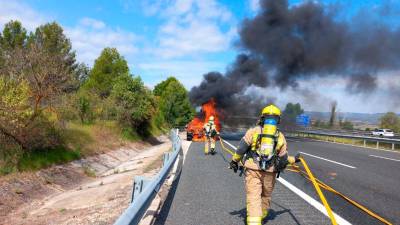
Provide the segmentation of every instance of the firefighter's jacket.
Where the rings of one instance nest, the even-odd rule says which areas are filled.
[[[254,145],[258,136],[262,132],[262,128],[261,126],[257,126],[248,130],[245,135],[242,139],[238,149],[233,157],[233,160],[238,161],[240,161],[245,153],[247,153],[247,151],[252,151],[252,145]],[[281,157],[288,153],[287,152],[287,145],[286,140],[283,134],[279,131],[278,130],[276,149],[277,154],[280,158]],[[260,170],[260,168],[258,164],[254,159],[250,157],[251,158],[245,159],[245,161],[244,166],[249,169],[256,170]],[[274,172],[274,166],[272,166],[266,171],[269,172]]]
[[[205,124],[203,128],[207,137],[213,137],[219,132],[217,132],[215,124],[213,123],[208,122],[208,123]]]

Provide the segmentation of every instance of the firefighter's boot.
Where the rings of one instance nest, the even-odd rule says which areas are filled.
[[[212,156],[213,155],[216,153],[215,150],[215,139],[214,138],[210,138],[211,152]]]
[[[215,148],[211,148],[211,152],[210,150],[211,155],[213,155],[217,152],[215,152]]]
[[[207,139],[205,142],[205,148],[204,149],[205,155],[208,155],[209,151],[209,144]]]

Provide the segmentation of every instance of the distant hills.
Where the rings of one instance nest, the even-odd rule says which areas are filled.
[[[380,118],[385,114],[383,113],[360,113],[342,112],[338,112],[337,118],[339,119],[348,120],[353,122],[356,123],[379,124],[379,122]],[[310,116],[312,120],[319,120],[328,121],[330,117],[330,112],[324,112],[306,111],[305,113]]]

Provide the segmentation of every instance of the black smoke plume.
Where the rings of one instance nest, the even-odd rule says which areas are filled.
[[[382,24],[340,22],[336,19],[334,9],[326,8],[322,4],[311,1],[297,6],[289,7],[287,0],[262,0],[261,5],[261,11],[255,18],[244,21],[240,33],[241,40],[240,45],[245,49],[261,57],[266,65],[277,70],[274,81],[279,87],[297,86],[297,81],[318,76],[351,76],[355,74],[357,78],[352,80],[360,84],[358,73],[363,72],[368,74],[369,81],[376,81],[370,78],[378,71],[396,69],[400,68],[400,46],[398,42],[400,38],[400,32]],[[374,87],[366,84],[365,88]],[[361,84],[356,87],[364,88]]]
[[[237,56],[236,60],[227,71],[225,75],[218,72],[211,72],[204,75],[204,79],[199,86],[193,87],[190,93],[190,100],[196,105],[200,105],[213,98],[215,99],[219,108],[225,109],[223,113],[229,114],[239,112],[243,115],[252,114],[252,109],[254,109],[254,105],[259,105],[261,100],[262,102],[270,100],[261,99],[256,96],[244,93],[248,87],[252,86],[264,88],[269,85],[268,76],[265,68],[262,68],[262,65],[258,59],[242,54]]]
[[[207,100],[211,97],[215,97],[220,107],[232,107],[232,104],[240,105],[243,103],[235,101],[238,95],[247,100],[245,93],[248,88],[252,86],[266,87],[272,85],[280,87],[283,91],[287,88],[299,89],[299,81],[309,80],[318,77],[334,77],[343,78],[348,81],[346,89],[350,94],[364,93],[373,91],[377,86],[377,76],[382,72],[400,69],[400,30],[380,22],[369,20],[369,13],[373,16],[371,11],[363,16],[357,16],[349,20],[339,18],[336,6],[322,4],[315,1],[305,1],[300,4],[289,6],[288,0],[260,0],[260,12],[253,18],[244,20],[239,30],[240,38],[238,45],[248,56],[240,55],[225,75],[217,73],[210,73],[205,75],[202,84],[192,89],[190,95],[192,100],[195,104]]]
[[[347,92],[351,93],[352,94],[357,94],[361,93],[366,94],[371,94],[377,87],[377,78],[369,74],[355,74],[351,76],[350,75],[346,88]]]

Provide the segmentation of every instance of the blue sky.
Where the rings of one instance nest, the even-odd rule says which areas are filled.
[[[210,71],[217,71],[224,72],[227,66],[232,62],[239,51],[234,44],[238,40],[237,30],[240,23],[244,18],[254,16],[258,9],[258,0],[117,0],[113,1],[75,0],[65,1],[47,0],[22,0],[18,1],[0,0],[0,28],[11,19],[19,19],[28,30],[32,30],[39,25],[51,21],[56,21],[62,25],[67,36],[71,39],[73,47],[76,51],[78,60],[92,66],[94,61],[104,47],[116,47],[127,60],[132,74],[140,75],[147,86],[152,87],[170,75],[177,76],[188,89],[200,83],[203,74]],[[320,2],[327,4],[340,4],[340,19],[348,19],[365,9],[373,10],[388,1],[374,0],[329,0]],[[354,105],[354,101],[343,101],[343,111],[374,111],[360,104]],[[346,99],[343,93],[336,88],[332,88],[327,97],[335,99]],[[398,21],[392,17],[385,20],[395,26]],[[301,4],[302,0],[291,0],[290,5]],[[282,99],[282,103],[292,97],[290,95]],[[394,11],[390,13],[399,13]]]

